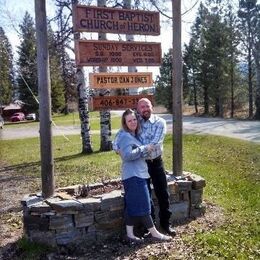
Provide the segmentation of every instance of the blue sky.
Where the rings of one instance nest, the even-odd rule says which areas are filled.
[[[3,28],[4,29],[6,34],[14,49],[19,43],[19,35],[18,37],[19,25],[23,18],[26,11],[28,11],[34,18],[34,0],[0,0],[0,14],[1,12],[0,20],[0,24]],[[54,1],[52,0],[48,0],[46,1],[48,10],[47,8],[48,15],[54,13],[53,5]]]

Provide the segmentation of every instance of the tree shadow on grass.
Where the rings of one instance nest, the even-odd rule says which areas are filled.
[[[6,182],[6,183],[12,181],[16,181],[18,183],[20,181],[32,181],[34,179],[38,179],[39,177],[40,176],[35,176],[29,175],[31,176],[25,175],[27,176],[23,175],[17,175],[13,176],[12,174],[12,176],[8,175],[2,176],[0,173],[0,181],[2,184]]]
[[[40,167],[41,165],[41,161],[36,161],[34,162],[25,162],[23,163],[6,166],[1,167],[1,164],[0,167],[0,174],[3,173],[5,173],[11,171],[17,171],[26,170],[32,167]],[[83,157],[90,156],[96,154],[101,153],[100,151],[96,151],[90,154],[78,153],[76,154],[63,156],[54,158],[54,162],[58,162],[67,161],[80,158]],[[0,179],[1,181],[1,177]]]
[[[83,157],[85,158],[87,156],[91,156],[95,154],[102,153],[99,151],[95,151],[95,152],[88,154],[83,153],[79,153],[71,155],[63,156],[54,158],[54,161],[58,162],[67,161],[73,159],[77,159]]]
[[[11,172],[20,171],[21,169],[25,169],[33,167],[40,166],[40,161],[36,161],[38,162],[30,162],[17,164],[13,165],[5,166],[0,168],[0,174],[2,173]]]

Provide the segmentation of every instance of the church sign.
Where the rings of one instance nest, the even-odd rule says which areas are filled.
[[[91,99],[90,106],[92,110],[105,110],[110,109],[115,110],[119,110],[123,109],[128,108],[136,109],[139,99],[144,98],[148,98],[152,103],[153,104],[154,103],[153,96],[154,95],[122,95],[120,96],[96,96],[92,98]]]
[[[91,6],[77,5],[73,10],[73,19],[74,31],[85,32],[113,33],[120,34],[126,34],[149,35],[160,35],[160,31],[159,12],[144,11],[140,10],[123,9],[119,8],[97,7]]]
[[[120,73],[89,73],[90,85],[91,88],[99,88],[97,89],[108,88],[112,89],[119,88],[131,88],[146,87],[150,87],[153,85],[152,74],[151,72],[138,72],[132,73],[122,72]]]
[[[76,60],[78,66],[160,66],[162,58],[161,57],[161,43],[143,42],[135,42],[113,41],[84,40],[79,40],[75,42]]]

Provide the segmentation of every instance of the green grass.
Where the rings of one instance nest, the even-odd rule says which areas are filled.
[[[205,233],[198,233],[191,241],[187,236],[187,241],[196,246],[197,250],[194,254],[202,259],[206,258],[217,259],[259,259],[260,255],[260,220],[259,216],[260,206],[260,187],[259,183],[260,169],[260,145],[233,139],[210,136],[186,136],[184,142],[184,166],[186,171],[196,172],[207,180],[207,186],[204,194],[204,198],[224,208],[226,218],[226,222],[220,227],[213,231]]]
[[[53,123],[53,127],[58,126],[56,127],[65,126],[69,126],[80,127],[80,121],[78,112],[74,112],[76,113],[71,113],[67,115],[61,114],[54,114],[51,119]],[[33,121],[24,121],[20,122],[18,122],[12,123],[10,122],[6,122],[4,127],[8,129],[9,128],[34,127],[32,126],[37,127],[39,124],[39,122]],[[89,113],[90,119],[91,130],[99,130],[100,128],[100,116],[99,112],[91,112]],[[111,124],[113,129],[117,129],[120,128],[120,118],[121,117],[116,114],[111,113]]]
[[[82,143],[80,135],[67,136],[68,140],[61,136],[53,137],[53,149],[55,165],[55,178],[57,187],[61,187],[74,184],[92,183],[106,179],[117,178],[121,176],[119,175],[120,169],[120,158],[113,151],[107,152],[99,152],[99,135],[92,135],[92,141],[95,152],[87,156],[81,153],[82,149]],[[0,141],[1,150],[0,151],[1,161],[11,169],[15,170],[16,174],[40,177],[40,144],[38,138],[29,138],[24,140],[22,139]]]
[[[260,259],[260,249],[260,223],[259,215],[260,207],[260,187],[259,183],[260,167],[260,145],[235,139],[212,136],[204,136],[186,135],[184,139],[183,164],[184,170],[198,174],[206,179],[207,184],[204,193],[204,199],[211,203],[216,204],[224,210],[225,220],[222,225],[212,230],[197,232],[194,237],[188,235],[184,237],[186,243],[194,249],[194,259]],[[120,177],[120,157],[113,152],[99,152],[99,134],[92,136],[93,145],[95,152],[89,155],[82,155],[81,150],[81,140],[79,135],[69,137],[69,142],[62,137],[53,137],[53,146],[55,161],[55,178],[57,186],[61,186],[97,182],[103,179],[108,179]],[[0,140],[0,152],[1,164],[21,175],[40,176],[39,142],[37,138],[22,140]],[[167,134],[164,145],[164,158],[166,169],[172,170],[172,137]]]
[[[58,126],[64,126],[69,125],[80,126],[80,122],[79,115],[78,113],[71,113],[73,114],[63,115],[54,115],[52,119],[54,123]],[[91,130],[99,130],[100,128],[100,113],[98,112],[89,112]],[[111,125],[112,129],[119,129],[120,127],[120,116],[117,114],[111,113]]]

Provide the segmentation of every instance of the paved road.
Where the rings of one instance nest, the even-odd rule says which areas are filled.
[[[207,134],[224,136],[241,139],[249,141],[256,142],[260,143],[260,121],[237,120],[231,119],[209,118],[201,117],[197,117],[183,116],[183,133],[202,134]],[[172,115],[160,115],[167,121],[168,131],[171,132],[172,130]]]
[[[260,143],[260,121],[253,121],[239,120],[227,119],[209,118],[199,117],[183,116],[183,133],[203,134],[207,134],[218,135],[241,139]],[[28,125],[23,128],[20,124],[19,128],[9,127],[4,127],[4,129],[0,129],[0,140],[8,139],[12,139],[34,137],[39,137],[39,127],[28,127]],[[67,126],[65,127],[53,127],[53,135],[63,135],[80,134],[80,130],[79,126]],[[166,114],[160,114],[161,117],[165,118],[167,125],[167,129],[170,134],[172,130],[172,115]],[[112,131],[115,132],[116,130]]]

